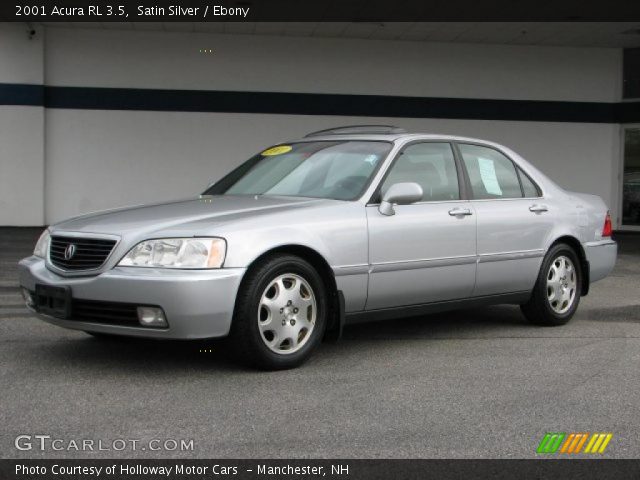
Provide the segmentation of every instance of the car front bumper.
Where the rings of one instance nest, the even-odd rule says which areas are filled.
[[[590,270],[589,278],[591,282],[597,281],[607,276],[614,268],[617,256],[617,242],[606,238],[605,240],[590,242],[583,244],[587,261],[589,262]]]
[[[231,324],[236,296],[245,268],[226,268],[215,270],[182,270],[124,267],[118,267],[95,276],[85,277],[65,277],[48,270],[43,259],[33,256],[23,259],[19,264],[20,286],[33,292],[38,284],[56,287],[70,287],[72,300],[103,302],[111,302],[115,304],[154,305],[162,308],[168,323],[168,328],[152,328],[139,325],[127,325],[115,324],[108,321],[89,321],[72,315],[70,320],[34,312],[40,318],[55,325],[67,328],[108,334],[173,339],[194,339],[227,336]]]

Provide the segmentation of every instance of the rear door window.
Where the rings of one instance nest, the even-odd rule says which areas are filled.
[[[488,147],[468,144],[458,144],[470,181],[474,199],[490,199],[519,198],[523,196],[515,166],[509,158],[496,150]]]

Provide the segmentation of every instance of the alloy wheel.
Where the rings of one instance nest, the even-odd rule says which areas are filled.
[[[567,256],[557,256],[551,264],[548,271],[547,276],[546,288],[549,305],[556,314],[564,314],[571,308],[575,300],[577,282],[576,271],[573,262]]]
[[[310,338],[316,323],[317,305],[315,293],[308,282],[298,274],[288,273],[278,276],[270,282],[262,294],[258,310],[258,325],[262,340],[269,349],[278,354],[291,354],[299,350],[307,343]]]

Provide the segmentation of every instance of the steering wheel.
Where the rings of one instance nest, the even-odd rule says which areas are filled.
[[[358,193],[366,181],[366,177],[360,176],[349,176],[335,183],[331,191],[335,194],[343,193],[343,195],[337,195],[341,197],[349,198]]]

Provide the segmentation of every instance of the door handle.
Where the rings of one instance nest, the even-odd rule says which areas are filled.
[[[470,209],[464,208],[455,208],[453,209],[448,211],[449,215],[452,216],[465,216],[472,215],[472,213]]]
[[[548,212],[548,207],[545,205],[533,204],[535,205],[533,205],[529,207],[529,211],[536,213]]]

